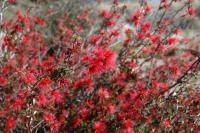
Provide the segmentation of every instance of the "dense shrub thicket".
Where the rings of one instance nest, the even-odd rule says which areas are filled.
[[[1,36],[0,44],[1,48],[0,69],[0,132],[28,132],[32,133],[53,132],[84,132],[107,133],[122,132],[126,133],[139,132],[192,132],[196,133],[200,132],[200,91],[198,81],[199,71],[200,55],[198,51],[199,47],[199,35],[194,35],[193,38],[183,38],[180,26],[185,21],[175,21],[178,20],[193,19],[195,16],[192,0],[188,0],[185,2],[174,0],[161,0],[158,8],[156,12],[152,10],[149,4],[144,0],[140,8],[135,10],[127,19],[124,15],[128,6],[119,4],[118,0],[111,1],[110,6],[110,10],[100,10],[95,18],[93,12],[97,12],[98,6],[103,1],[99,0],[96,5],[86,6],[78,12],[73,14],[74,9],[65,12],[61,9],[59,18],[54,19],[54,30],[49,34],[43,32],[53,29],[46,18],[57,13],[57,11],[49,10],[42,14],[33,13],[46,2],[38,0],[35,6],[30,7],[25,14],[17,10],[14,20],[1,21]],[[8,11],[10,6],[18,6],[18,0],[4,0],[2,3],[1,17],[5,8]],[[173,12],[170,11],[171,6],[180,2],[181,7]],[[97,19],[102,22],[96,27]],[[165,16],[169,11],[170,15]],[[154,18],[151,17],[153,13]]]

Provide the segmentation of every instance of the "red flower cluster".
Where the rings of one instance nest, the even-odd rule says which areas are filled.
[[[27,12],[16,11],[14,19],[2,22],[0,43],[0,76],[0,132],[48,132],[52,133],[61,132],[75,132],[79,133],[84,132],[104,133],[108,132],[113,133],[152,132],[196,132],[200,131],[199,125],[200,95],[199,96],[200,88],[198,83],[199,69],[199,35],[192,38],[182,36],[181,27],[184,19],[194,18],[196,13],[192,6],[192,1],[188,0],[187,3],[181,3],[182,7],[172,12],[170,10],[174,4],[180,2],[176,0],[161,0],[156,12],[147,1],[141,1],[141,8],[137,9],[130,16],[126,10],[129,10],[129,6],[123,5],[117,0],[112,1],[110,10],[101,10],[95,6],[79,9],[75,7],[80,3],[86,1],[69,1],[65,6],[73,6],[64,8],[58,11],[54,9],[54,1],[51,1],[51,10],[45,11],[45,13],[34,13],[38,8],[43,7],[50,2],[42,1],[37,1],[35,6],[28,8]],[[15,0],[4,0],[5,10],[10,9],[9,5],[16,6],[20,4]],[[56,1],[56,5],[62,5],[61,1]],[[107,3],[99,0],[98,5]],[[100,15],[95,17],[95,13]],[[52,27],[49,26],[53,23]]]

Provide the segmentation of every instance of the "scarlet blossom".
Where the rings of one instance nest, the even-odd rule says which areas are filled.
[[[167,91],[169,88],[170,87],[166,84],[160,84],[160,87],[161,91]]]
[[[15,0],[9,0],[10,3],[16,5],[17,3],[17,1]]]
[[[91,36],[89,39],[89,43],[94,44],[92,45],[98,44],[96,43],[100,40],[100,36],[94,35],[95,36]]]
[[[50,85],[51,84],[51,80],[45,78],[43,79],[42,80],[38,85],[39,87],[43,89],[47,89]]]
[[[171,127],[170,120],[169,119],[165,119],[162,123],[162,127],[165,129],[170,129]]]
[[[37,99],[37,105],[40,106],[46,106],[48,102],[47,97],[44,95],[43,94],[39,95],[36,99]]]
[[[151,8],[147,5],[145,6],[145,10],[148,14],[149,13],[151,12]]]
[[[61,102],[62,100],[62,96],[59,90],[54,90],[50,92],[51,95],[53,100],[55,100],[57,102]]]
[[[9,112],[5,110],[1,110],[0,113],[0,118],[6,116],[6,114]]]
[[[131,133],[133,131],[132,124],[133,126],[133,121],[129,119],[124,123],[124,132],[127,133]]]
[[[105,72],[107,72],[114,69],[116,66],[116,58],[115,53],[110,50],[103,48],[98,46],[94,48],[94,52],[91,54],[90,52],[89,55],[91,57],[87,57],[89,58],[88,65],[88,69],[89,69],[88,71],[89,75],[99,75]]]
[[[165,10],[168,10],[169,8],[169,4],[165,3],[163,6]]]
[[[132,21],[133,21],[135,26],[137,27],[139,24],[141,20],[141,14],[140,10],[136,10],[132,15]]]
[[[81,122],[81,120],[78,116],[74,121],[73,126],[76,127],[80,126]]]
[[[108,113],[111,114],[112,114],[116,111],[115,107],[111,104],[109,104],[108,107]]]
[[[176,38],[172,37],[168,39],[168,43],[169,45],[173,45],[177,43],[178,40]]]
[[[11,108],[13,110],[20,110],[22,107],[24,103],[24,101],[20,99],[15,99],[13,104]]]
[[[12,27],[13,33],[18,32],[16,33],[22,32],[22,27],[17,24]]]
[[[137,35],[137,39],[143,41],[141,40],[145,39],[145,35],[142,33],[138,33]]]
[[[175,31],[176,34],[179,35],[183,32],[182,31],[181,28],[177,28]]]
[[[46,26],[46,22],[43,20],[42,19],[39,23],[39,25],[43,27]]]
[[[110,94],[106,88],[100,88],[98,94],[98,96],[102,99],[109,99],[110,98]]]
[[[150,49],[149,51],[148,47],[144,47],[142,50],[143,54],[146,55],[150,53]]]
[[[4,21],[2,25],[3,28],[9,28],[7,27],[11,26],[12,20],[8,20],[10,21]]]
[[[81,117],[83,120],[87,120],[89,115],[89,111],[85,108],[84,108],[80,110],[79,113]]]
[[[107,18],[109,17],[109,12],[106,10],[102,10],[99,15],[100,17]]]
[[[36,78],[34,74],[35,73],[28,73],[22,78],[22,82],[23,81],[27,83],[32,85],[36,82]]]
[[[0,77],[0,85],[4,86],[5,85],[7,81],[5,77]]]
[[[67,89],[69,87],[70,83],[71,82],[67,79],[60,79],[59,82],[59,86]]]
[[[147,21],[145,22],[144,22],[142,26],[142,30],[143,32],[147,32],[151,27],[151,23]]]
[[[13,117],[9,117],[11,118],[6,119],[6,126],[4,130],[7,131],[9,131],[15,129],[16,124],[15,123],[15,118]]]
[[[195,13],[194,9],[190,8],[189,10],[188,8],[188,12],[191,18],[194,18],[196,14]]]
[[[52,10],[47,10],[47,14],[50,15],[52,15],[53,11],[52,13]]]
[[[76,30],[79,32],[82,32],[83,31],[82,27],[78,26],[77,28],[76,26]]]
[[[106,127],[107,126],[103,123],[99,121],[98,121],[94,123],[93,128],[94,128],[96,133],[101,133],[105,131]]]
[[[111,33],[112,36],[117,37],[119,36],[119,32],[117,30],[113,30]]]
[[[55,116],[51,113],[48,111],[44,111],[43,114],[43,118],[45,122],[50,124],[54,123],[55,119]]]
[[[29,44],[30,40],[28,36],[24,36],[22,39],[22,42],[21,43],[25,46]]]
[[[73,88],[87,87],[85,88],[90,89],[92,88],[92,86],[93,83],[91,79],[79,79],[81,80],[77,80],[73,86]]]
[[[58,132],[61,126],[61,123],[57,122],[54,122],[54,123],[50,125],[50,129],[52,133]]]
[[[154,36],[150,38],[153,44],[158,44],[160,41],[161,37],[159,36]]]

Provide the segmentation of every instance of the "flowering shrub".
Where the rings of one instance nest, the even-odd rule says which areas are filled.
[[[181,30],[180,26],[183,21],[176,21],[178,17],[182,20],[195,17],[195,12],[192,6],[192,1],[183,2],[182,7],[166,17],[172,5],[181,1],[173,0],[169,1],[161,0],[157,11],[154,13],[149,5],[145,0],[142,4],[141,8],[136,10],[123,22],[127,6],[120,6],[117,0],[112,1],[110,11],[104,10],[100,11],[98,16],[101,21],[101,26],[95,31],[83,29],[86,28],[95,27],[95,20],[90,17],[90,13],[97,8],[96,6],[87,8],[81,13],[77,15],[77,19],[70,19],[68,12],[64,13],[58,20],[57,28],[55,32],[50,38],[46,38],[43,29],[48,28],[45,21],[45,16],[33,16],[30,11],[23,15],[19,10],[15,14],[16,18],[12,20],[2,22],[2,30],[5,34],[1,36],[1,43],[0,88],[0,132],[93,132],[97,133],[106,132],[150,132],[154,133],[159,132],[200,132],[200,120],[199,116],[200,104],[200,90],[199,84],[194,81],[199,72],[200,54],[195,50],[199,48],[198,44],[199,34],[191,38],[180,38],[181,34]],[[3,1],[12,5],[18,5],[17,0]],[[46,15],[54,15],[53,11],[48,10]],[[149,19],[153,13],[155,15],[153,21]],[[38,9],[33,7],[29,10]],[[130,27],[125,29],[126,25]],[[116,46],[121,48],[117,50]]]

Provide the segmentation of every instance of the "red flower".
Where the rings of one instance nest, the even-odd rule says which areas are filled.
[[[0,85],[4,86],[5,85],[7,80],[5,79],[7,78],[1,77],[0,78]]]
[[[141,21],[141,17],[142,15],[140,10],[136,10],[132,15],[132,21],[133,21],[135,26],[137,27],[140,23]]]
[[[107,90],[106,88],[100,88],[98,94],[98,96],[102,99],[109,99],[110,95],[110,94]]]
[[[14,129],[15,127],[15,118],[13,117],[6,119],[6,124],[5,131],[9,131]]]
[[[42,79],[42,80],[39,84],[38,86],[43,89],[47,89],[50,85],[51,84],[51,80],[47,79],[43,78],[45,79]]]
[[[118,31],[117,30],[113,30],[111,33],[112,36],[117,37],[120,35]]]
[[[22,81],[23,81],[29,84],[34,85],[32,84],[36,83],[36,78],[34,74],[35,73],[27,73],[24,77],[23,79],[22,77]]]
[[[124,132],[127,133],[131,133],[133,131],[133,127],[132,129],[133,122],[131,120],[127,120],[124,125]]]
[[[22,107],[24,103],[24,101],[20,99],[16,99],[15,98],[14,103],[12,107],[13,110],[20,110]]]
[[[100,40],[100,36],[94,35],[95,36],[91,36],[89,39],[89,43],[94,44],[92,45],[98,44],[96,43]]]
[[[75,119],[73,125],[75,127],[76,127],[80,126],[81,122],[81,119],[79,117]]]
[[[151,8],[147,5],[145,6],[145,10],[148,14],[149,13],[151,12]]]
[[[105,18],[109,18],[109,12],[106,10],[102,10],[99,15],[101,17]]]
[[[84,87],[84,86],[89,89],[92,88],[92,84],[93,84],[91,79],[79,79],[81,80],[77,80],[74,85],[73,88],[77,88]]]
[[[144,33],[138,33],[137,35],[137,39],[140,40],[146,39],[145,38],[145,37]]]
[[[54,123],[50,125],[50,129],[52,133],[58,132],[61,126],[61,124],[57,122],[55,123]]]
[[[52,15],[53,11],[52,13],[52,10],[47,10],[47,14],[50,15]]]
[[[188,12],[191,18],[195,17],[196,14],[195,13],[194,9],[190,8],[189,10],[188,8]]]
[[[43,113],[43,117],[44,121],[50,124],[54,123],[55,117],[53,114],[48,111],[44,111]]]
[[[105,131],[106,127],[107,126],[103,123],[98,121],[94,123],[93,128],[94,128],[96,133],[100,133]]]
[[[168,129],[171,128],[170,122],[169,119],[165,119],[162,124],[162,126],[164,129]]]
[[[169,8],[169,4],[165,3],[163,6],[165,10],[168,10]]]
[[[79,32],[82,32],[83,31],[82,27],[78,26],[77,28],[76,26],[76,30]]]
[[[6,114],[9,112],[5,110],[1,110],[0,113],[0,118],[6,116]]]
[[[17,1],[15,0],[9,0],[10,3],[16,5],[17,3]]]
[[[58,90],[53,90],[55,91],[51,91],[51,93],[50,93],[53,99],[57,102],[61,102],[62,101],[62,97],[60,91]]]
[[[83,108],[83,109],[79,111],[79,113],[80,115],[83,120],[87,120],[89,115],[89,111],[85,108]]]
[[[116,109],[115,108],[112,104],[109,104],[108,107],[108,112],[109,114],[113,114],[114,113]]]
[[[168,39],[168,43],[169,45],[173,45],[177,43],[177,39],[173,37],[172,37]]]
[[[3,74],[9,74],[11,70],[11,68],[7,67],[3,67],[1,71],[2,71]]]
[[[143,32],[147,32],[151,27],[151,23],[147,21],[145,22],[144,22],[142,26],[142,30]]]
[[[96,47],[95,46],[94,51],[92,54],[90,53],[89,52],[88,61],[89,59],[88,64],[88,69],[89,67],[88,73],[91,75],[99,75],[105,72],[109,72],[107,71],[114,69],[116,66],[116,62],[115,53],[111,51],[101,47]]]
[[[37,98],[37,105],[40,106],[46,106],[47,102],[48,102],[46,96],[42,94],[43,95],[39,95]]]

